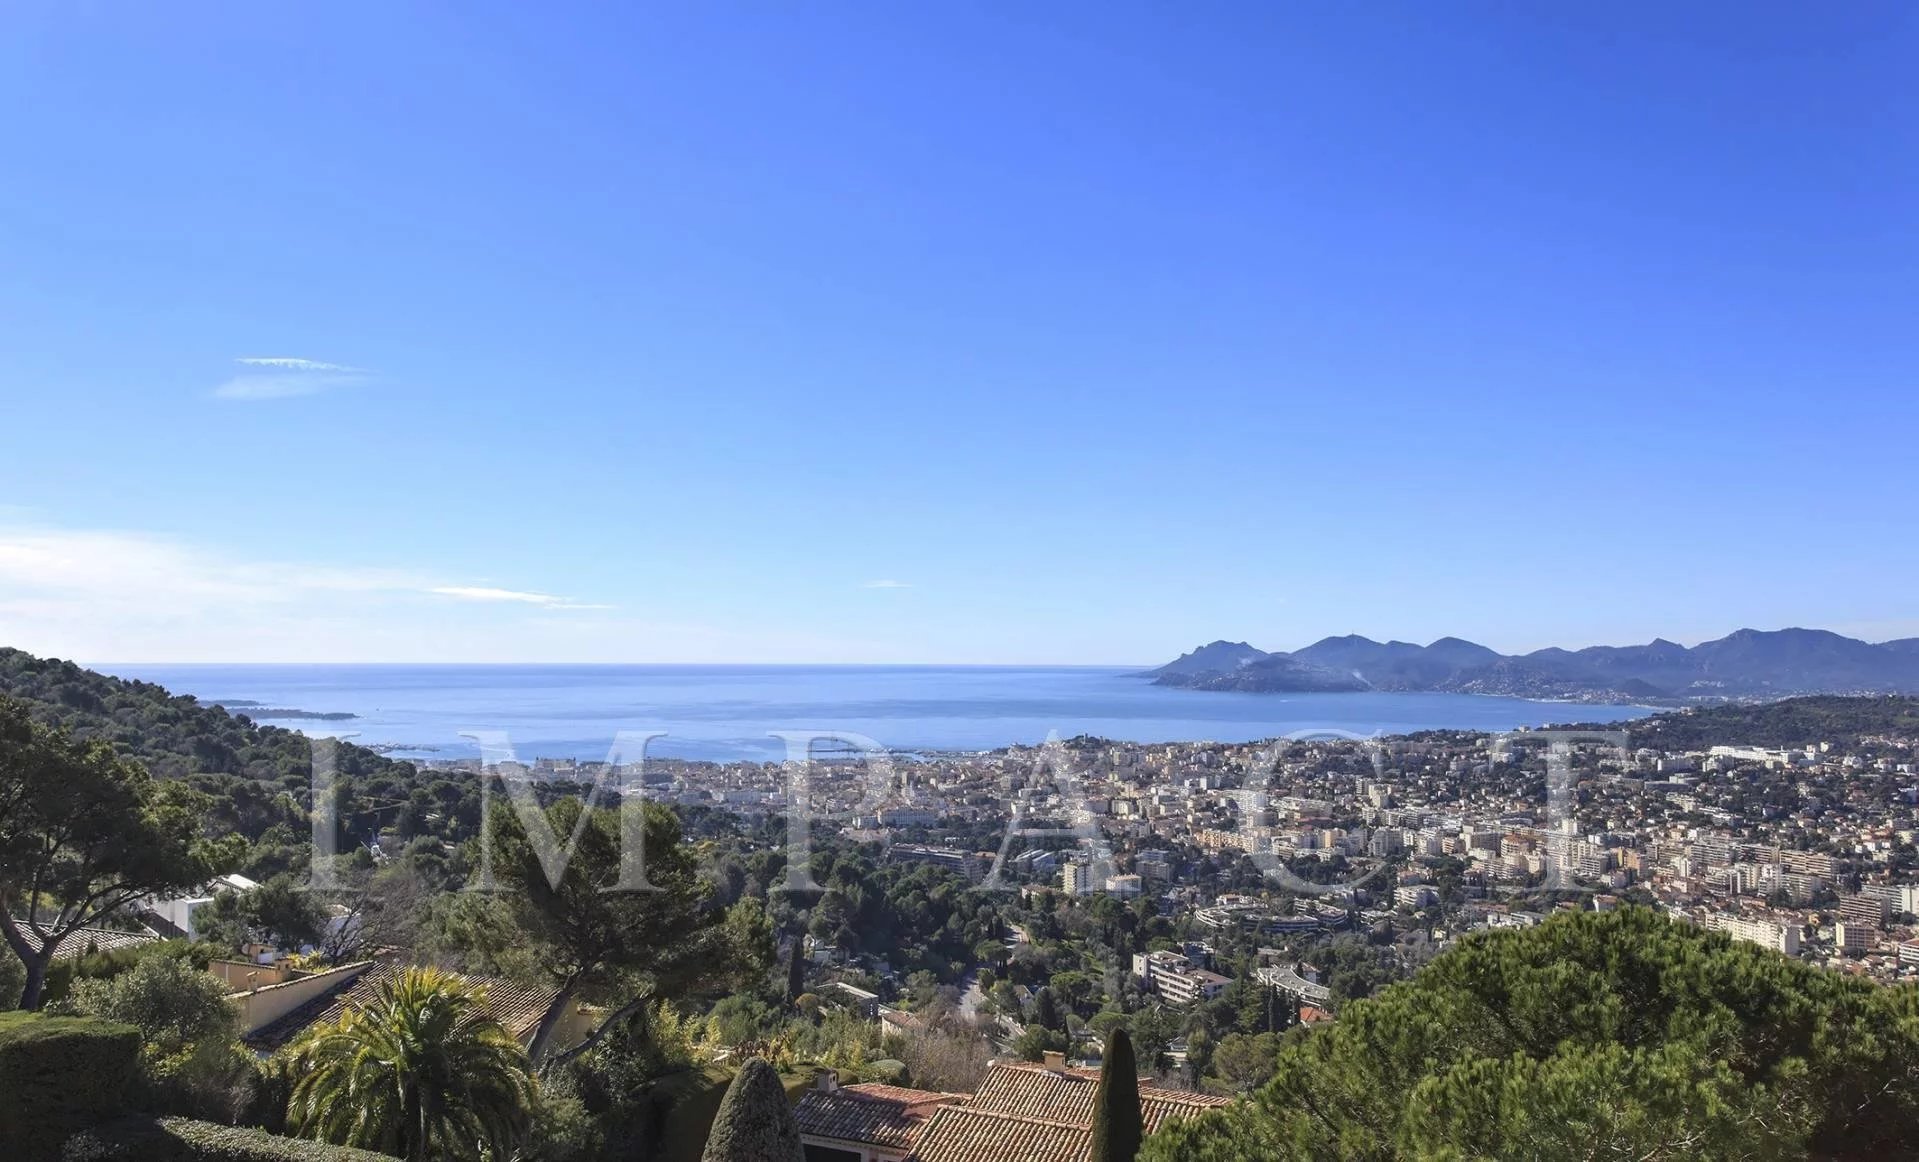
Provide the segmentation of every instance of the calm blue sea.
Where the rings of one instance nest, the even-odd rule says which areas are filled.
[[[781,758],[784,746],[769,731],[828,730],[851,732],[905,750],[981,750],[1084,733],[1135,741],[1248,741],[1322,727],[1366,735],[1436,728],[1504,729],[1567,722],[1620,721],[1648,713],[1641,708],[1588,706],[1451,694],[1321,694],[1273,695],[1197,692],[1153,686],[1130,669],[1075,667],[861,666],[128,664],[96,667],[115,675],[143,679],[210,701],[245,699],[261,706],[357,715],[348,722],[271,721],[315,734],[336,734],[417,757],[465,757],[478,752],[462,731],[507,731],[519,757],[604,758],[616,731],[667,730],[649,753],[711,759]]]

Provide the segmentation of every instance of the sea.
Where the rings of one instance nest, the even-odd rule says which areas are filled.
[[[1367,737],[1441,728],[1500,730],[1552,724],[1626,721],[1652,712],[1644,707],[1574,704],[1446,693],[1261,694],[1195,691],[1156,686],[1135,668],[1061,666],[212,664],[105,664],[94,668],[123,677],[146,680],[308,734],[344,737],[404,758],[461,759],[481,754],[476,734],[505,740],[516,758],[604,759],[621,732],[665,732],[648,745],[648,754],[715,761],[777,760],[790,745],[779,733],[834,733],[845,741],[812,746],[876,746],[902,753],[981,751],[1084,734],[1137,742],[1199,741],[1242,742],[1281,737]],[[353,716],[341,719],[289,717],[286,711]]]

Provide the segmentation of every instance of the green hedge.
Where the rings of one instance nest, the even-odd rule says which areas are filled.
[[[59,1157],[61,1144],[75,1131],[125,1114],[129,1091],[138,1072],[139,1032],[131,1026],[91,1019],[11,1012],[0,1014],[0,1151],[8,1162],[48,1162]]]
[[[66,1143],[62,1162],[356,1162],[388,1162],[389,1155],[273,1135],[260,1130],[220,1125],[179,1118],[134,1119],[95,1128],[76,1135]]]

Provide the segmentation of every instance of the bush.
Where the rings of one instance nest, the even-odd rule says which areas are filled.
[[[25,967],[9,946],[0,943],[0,1012],[15,1009],[23,992],[26,976]]]
[[[39,1162],[59,1158],[59,1146],[71,1132],[125,1114],[127,1097],[138,1070],[139,1032],[131,1026],[102,1021],[15,1012],[0,1014],[0,1145],[10,1162]]]
[[[357,1162],[386,1162],[388,1155],[299,1139],[280,1137],[258,1130],[199,1122],[181,1118],[157,1119],[132,1119],[91,1129],[69,1138],[61,1155],[62,1162]]]
[[[123,1022],[139,1029],[142,1039],[141,1063],[146,1085],[141,1108],[153,1112],[232,1121],[247,1106],[255,1084],[247,1056],[233,1047],[238,1015],[225,998],[225,988],[216,978],[176,956],[153,956],[140,960],[134,967],[108,979],[78,980],[66,1005],[80,1015]]]

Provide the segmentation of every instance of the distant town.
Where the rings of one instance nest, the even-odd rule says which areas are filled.
[[[1470,930],[1536,925],[1555,909],[1608,910],[1630,901],[1833,970],[1889,981],[1919,978],[1919,740],[1908,732],[1768,747],[1734,741],[1686,746],[1635,745],[1658,730],[1592,731],[1438,732],[1380,739],[1314,738],[1247,744],[1135,744],[1080,738],[1048,746],[896,759],[878,784],[863,758],[829,755],[809,782],[815,831],[887,847],[887,859],[941,865],[981,885],[1035,894],[1155,896],[1163,914],[1186,914],[1196,934],[1238,932],[1302,947],[1314,936],[1357,929],[1406,951],[1409,970]],[[648,798],[760,817],[783,816],[791,805],[783,764],[649,761]],[[1225,986],[1203,937],[1181,951],[1134,958],[1137,981],[1171,1003],[1214,995]],[[1311,1004],[1329,999],[1311,966],[1270,948],[1265,979]],[[493,772],[530,781],[590,782],[607,774],[603,764],[549,759]]]

